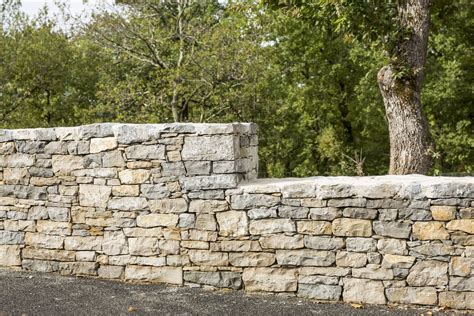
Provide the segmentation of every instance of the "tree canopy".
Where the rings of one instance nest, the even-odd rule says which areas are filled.
[[[383,174],[388,172],[390,147],[388,129],[383,102],[377,83],[377,71],[393,57],[387,53],[397,49],[392,35],[403,36],[392,23],[396,13],[393,1],[281,1],[272,5],[250,1],[153,1],[117,1],[114,10],[99,11],[90,19],[73,28],[65,29],[44,10],[33,18],[23,15],[14,1],[3,1],[0,41],[0,128],[38,127],[106,122],[158,123],[176,121],[211,122],[254,121],[260,126],[260,176],[280,177],[285,176]],[[474,20],[469,0],[446,1],[435,1],[431,11],[431,23],[424,83],[421,98],[435,144],[433,174],[464,174],[474,172],[473,99],[473,58],[471,34]]]

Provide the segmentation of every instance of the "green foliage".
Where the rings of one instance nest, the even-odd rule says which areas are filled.
[[[283,177],[290,176],[378,174],[387,173],[389,157],[388,133],[383,104],[376,80],[377,71],[391,58],[382,51],[393,48],[388,34],[395,30],[394,1],[265,1],[283,9],[273,10],[249,0],[223,3],[218,1],[190,1],[182,13],[182,32],[177,31],[178,2],[158,1],[119,1],[120,11],[99,13],[81,28],[65,31],[44,12],[32,20],[20,14],[14,0],[3,12],[0,40],[0,128],[12,128],[69,125],[109,121],[147,123],[172,122],[173,118],[171,104],[175,99],[180,120],[198,122],[254,121],[259,124],[261,176]],[[473,67],[471,38],[473,18],[467,1],[437,1],[434,7],[425,82],[422,98],[436,144],[434,174],[473,172],[474,156],[472,86]],[[400,76],[410,76],[401,69]]]

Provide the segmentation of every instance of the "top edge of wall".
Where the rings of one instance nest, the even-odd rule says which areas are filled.
[[[254,123],[178,123],[152,124],[137,124],[115,123],[98,123],[87,125],[68,127],[34,128],[30,129],[0,129],[0,142],[6,142],[16,140],[47,141],[76,140],[85,140],[93,138],[116,137],[119,142],[127,143],[134,142],[144,142],[158,138],[163,133],[173,133],[203,135],[238,134],[256,134],[258,126]]]

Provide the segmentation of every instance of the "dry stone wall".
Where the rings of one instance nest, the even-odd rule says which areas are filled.
[[[412,304],[445,306],[458,309],[474,309],[474,179],[412,176],[352,177],[319,177],[299,179],[257,179],[257,138],[255,124],[174,124],[152,125],[102,124],[68,128],[17,130],[0,130],[0,266],[27,270],[75,275],[97,276],[101,278],[161,282],[179,285],[205,286],[287,294],[324,301],[339,301],[373,304]]]

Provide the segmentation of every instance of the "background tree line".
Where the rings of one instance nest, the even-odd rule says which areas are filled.
[[[108,10],[99,11],[90,19],[67,29],[44,11],[31,19],[20,12],[19,1],[3,0],[1,9],[0,56],[0,128],[63,126],[102,122],[156,123],[177,121],[212,122],[253,121],[260,126],[260,175],[276,177],[323,175],[385,174],[389,165],[389,136],[383,102],[377,83],[377,73],[389,57],[382,50],[383,38],[373,36],[370,29],[358,34],[358,28],[370,19],[380,29],[390,28],[386,15],[391,12],[356,12],[350,21],[335,23],[332,11],[319,11],[303,6],[280,10],[252,1],[201,1],[183,0],[167,1],[121,0]],[[435,145],[433,174],[474,173],[473,98],[472,8],[469,0],[440,1],[433,4],[422,100]],[[341,31],[342,25],[354,32]]]

